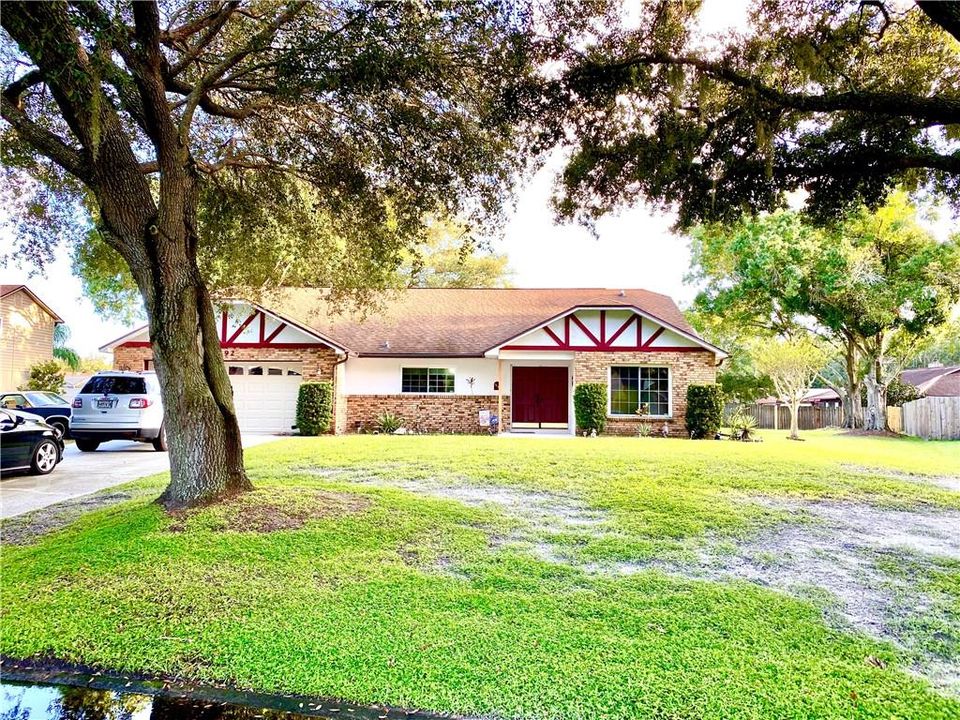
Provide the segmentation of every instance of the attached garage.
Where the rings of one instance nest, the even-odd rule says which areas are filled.
[[[276,314],[255,304],[231,300],[222,307],[220,318],[220,340],[225,368],[231,381],[240,430],[249,433],[291,434],[296,421],[296,407],[300,385],[303,380],[336,382],[336,369],[346,356],[346,350],[319,333],[290,318]],[[113,352],[115,369],[131,371],[154,371],[153,351],[147,326],[143,326],[103,346],[100,350]]]
[[[289,433],[295,422],[298,389],[302,379],[302,364],[298,362],[240,362],[230,361],[226,363],[234,393],[234,402],[241,432]]]

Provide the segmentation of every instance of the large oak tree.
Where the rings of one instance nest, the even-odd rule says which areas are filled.
[[[189,505],[248,488],[230,384],[223,364],[210,294],[197,258],[247,254],[261,261],[275,252],[278,231],[292,243],[319,243],[329,237],[348,263],[330,271],[364,276],[366,267],[394,270],[403,253],[421,234],[426,216],[496,216],[515,172],[513,85],[532,71],[527,42],[531,20],[522,8],[491,0],[462,3],[437,0],[413,3],[270,0],[193,0],[169,3],[55,0],[48,2],[5,2],[2,9],[4,193],[19,214],[20,252],[39,262],[52,256],[58,229],[76,228],[78,213],[89,212],[93,225],[84,229],[125,261],[145,305],[164,402],[171,457],[171,482],[163,497],[170,506]],[[199,236],[200,219],[221,229]]]
[[[782,208],[787,193],[802,188],[808,192],[808,209],[821,220],[829,220],[860,204],[876,208],[895,185],[932,188],[960,209],[960,3],[814,0],[753,0],[748,27],[707,38],[699,29],[700,2],[663,1],[639,3],[637,16],[611,16],[589,41],[570,44],[555,82],[552,109],[561,117],[550,140],[568,143],[573,148],[560,184],[557,208],[560,216],[589,223],[613,209],[641,200],[678,211],[683,228],[705,221],[736,221],[741,214]]]

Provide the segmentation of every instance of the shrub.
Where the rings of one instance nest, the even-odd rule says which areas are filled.
[[[607,405],[607,386],[602,383],[583,383],[576,386],[574,393],[574,399],[576,422],[579,431],[590,431],[594,430],[599,434],[605,429]]]
[[[28,381],[21,389],[25,390],[44,391],[60,393],[64,390],[65,376],[63,366],[56,360],[49,360],[35,364],[31,367]]]
[[[893,380],[888,384],[887,389],[886,402],[887,406],[900,407],[905,403],[922,398],[923,394],[914,386],[903,382],[897,378]]]
[[[638,437],[651,437],[653,434],[653,427],[650,423],[642,422],[637,425],[637,431]]]
[[[332,413],[333,389],[331,382],[304,382],[300,384],[296,412],[296,419],[297,427],[301,435],[315,436],[329,431]]]
[[[714,384],[710,385],[690,385],[687,390],[687,405],[685,417],[686,426],[691,438],[697,439],[704,438],[714,438],[721,427],[724,401],[724,395],[721,386]]]
[[[728,418],[728,424],[730,429],[731,439],[738,440],[747,441],[751,440],[751,435],[757,426],[757,422],[755,418],[739,408]]]
[[[395,432],[403,426],[403,419],[397,415],[389,411],[385,411],[376,419],[376,429],[383,434],[391,434]]]

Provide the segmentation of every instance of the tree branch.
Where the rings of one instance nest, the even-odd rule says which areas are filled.
[[[219,3],[213,9],[201,16],[178,27],[161,32],[159,39],[161,43],[168,46],[175,47],[200,31],[218,24],[222,26],[223,22],[241,6],[239,0],[230,0],[229,2]]]
[[[960,124],[960,98],[948,97],[941,95],[931,97],[887,92],[849,92],[812,95],[781,91],[764,84],[760,80],[733,69],[728,63],[707,60],[694,56],[678,56],[657,52],[653,53],[638,53],[619,62],[608,64],[597,64],[592,70],[601,72],[628,68],[634,66],[653,66],[658,65],[691,67],[709,76],[753,93],[758,97],[778,107],[808,112],[823,112],[856,111],[917,118],[933,121],[940,124]]]
[[[930,20],[960,42],[960,3],[954,2],[945,2],[941,0],[917,0],[916,5]]]
[[[187,67],[192,62],[197,59],[202,50],[217,36],[224,26],[240,5],[239,0],[233,0],[219,8],[214,12],[210,14],[210,21],[206,25],[206,31],[200,39],[184,53],[177,63],[169,68],[168,74],[174,77]]]
[[[239,50],[226,57],[218,64],[209,71],[205,75],[189,93],[180,121],[180,132],[182,137],[186,137],[195,111],[209,87],[245,58],[261,49],[270,42],[278,30],[288,22],[306,6],[306,0],[300,0],[291,5],[270,22],[267,26],[257,33]]]
[[[31,120],[24,111],[8,98],[9,86],[0,98],[0,116],[14,128],[21,139],[68,172],[84,182],[89,183],[91,176],[89,163],[85,162],[83,152],[71,146],[60,137]]]

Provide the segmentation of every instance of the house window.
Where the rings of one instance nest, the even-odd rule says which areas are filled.
[[[455,380],[454,374],[450,369],[428,368],[402,368],[402,393],[453,393]]]
[[[228,374],[232,376],[243,375],[244,373],[244,366],[229,365],[228,368]]]
[[[255,367],[250,367],[248,371],[248,375],[261,376],[264,374],[264,369],[260,366],[253,366]]]
[[[283,368],[271,367],[268,370],[268,375],[273,376],[279,376],[283,375]]]
[[[652,416],[666,416],[670,415],[669,378],[669,369],[664,367],[613,366],[610,371],[610,411],[612,415],[636,415],[640,407],[646,404],[646,412],[641,414]]]

